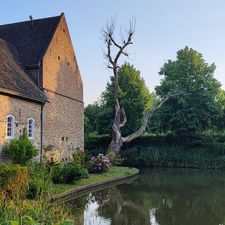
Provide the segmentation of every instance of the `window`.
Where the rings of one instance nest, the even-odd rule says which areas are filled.
[[[28,138],[30,139],[34,139],[34,130],[35,126],[34,119],[30,118],[28,120]]]
[[[14,137],[14,117],[12,115],[8,115],[10,116],[7,116],[6,121],[7,125],[6,123],[7,131],[6,129],[7,135],[6,137],[9,139],[13,139]]]

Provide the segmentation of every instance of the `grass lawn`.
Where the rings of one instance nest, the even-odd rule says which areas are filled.
[[[122,176],[130,175],[138,173],[138,169],[134,168],[124,167],[112,167],[109,171],[101,174],[90,174],[89,178],[85,179],[82,179],[78,181],[75,181],[74,184],[53,184],[50,190],[50,193],[52,193],[52,195],[60,193],[76,188],[80,188],[80,187],[92,184],[102,183],[102,182],[117,178],[124,177]]]

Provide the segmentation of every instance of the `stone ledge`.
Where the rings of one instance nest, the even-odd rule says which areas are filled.
[[[50,198],[50,201],[55,202],[55,201],[59,202],[61,201],[67,203],[65,202],[69,202],[87,193],[94,191],[96,191],[113,186],[125,183],[127,181],[129,181],[135,179],[139,176],[139,171],[138,171],[133,174],[130,174],[126,176],[122,176],[117,178],[110,179],[107,181],[102,182],[94,184],[88,185],[83,186],[79,188],[75,188],[65,192],[58,194],[55,195]]]

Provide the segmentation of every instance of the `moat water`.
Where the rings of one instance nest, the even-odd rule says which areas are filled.
[[[79,198],[70,203],[70,205],[74,213],[74,224],[79,225],[225,225],[225,173],[221,172],[211,171],[170,169],[164,170],[148,169],[143,171],[138,178],[128,183],[116,186],[99,191],[94,192]]]

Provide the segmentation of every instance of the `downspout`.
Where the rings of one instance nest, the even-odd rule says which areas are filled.
[[[44,107],[45,103],[42,103],[41,108],[41,113],[40,117],[41,123],[40,140],[40,163],[44,162],[43,161],[43,141],[44,125]],[[42,86],[40,85],[41,81],[40,76],[41,65],[41,61],[39,61],[38,66],[38,78],[37,83],[38,81],[38,86],[42,91]]]
[[[44,115],[43,111],[45,103],[44,102],[41,106],[41,132],[40,136],[41,134],[40,139],[40,163],[44,162],[43,161],[43,138],[44,128],[44,124],[43,120],[44,122],[44,118],[43,113]]]

